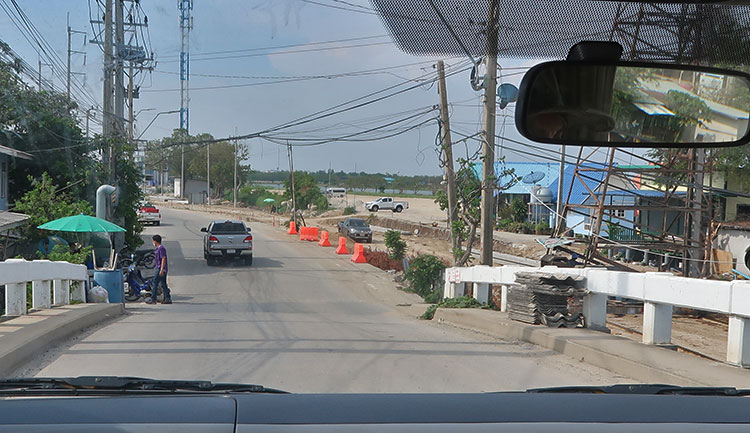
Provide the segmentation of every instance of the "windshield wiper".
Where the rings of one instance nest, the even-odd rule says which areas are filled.
[[[187,392],[210,393],[288,393],[284,391],[252,384],[214,383],[207,381],[161,380],[133,377],[103,376],[82,376],[66,378],[25,378],[0,380],[0,394],[64,391],[87,392],[91,391],[122,392]]]
[[[582,393],[605,394],[659,395],[694,395],[717,396],[745,396],[750,395],[750,389],[737,389],[733,387],[688,387],[659,384],[620,384],[609,386],[570,386],[530,389],[525,392],[531,393]]]

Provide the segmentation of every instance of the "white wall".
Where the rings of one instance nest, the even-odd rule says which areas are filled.
[[[736,269],[749,275],[750,271],[744,263],[744,259],[746,252],[750,246],[750,231],[722,228],[719,232],[713,246],[714,248],[729,251],[737,261]]]

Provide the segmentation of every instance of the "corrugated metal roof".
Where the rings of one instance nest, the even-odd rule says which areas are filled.
[[[646,103],[640,102],[635,102],[634,105],[642,111],[650,115],[657,115],[676,116],[673,112],[661,104]]]
[[[524,184],[520,179],[532,173],[541,173],[545,176],[535,184],[540,185],[547,186],[552,178],[557,177],[559,164],[549,162],[495,162],[495,173],[497,174],[509,169],[513,169],[513,176],[519,180],[513,186],[501,192],[505,194],[529,194],[533,184]],[[510,176],[498,177],[498,185],[503,185],[509,183],[512,179]],[[481,163],[475,163],[474,166],[475,173],[480,174],[482,169]]]
[[[584,177],[573,179],[575,165],[571,164],[566,164],[563,181],[563,200],[567,200],[569,191],[570,191],[570,197],[569,202],[572,204],[582,204],[589,195],[587,187],[593,191],[598,188],[603,180],[606,173],[602,170],[590,171],[586,171]],[[548,186],[553,192],[553,201],[557,202],[558,177]],[[601,165],[586,165],[582,164],[583,167],[596,168],[600,169]],[[572,192],[571,189],[571,180],[573,180],[572,185]]]

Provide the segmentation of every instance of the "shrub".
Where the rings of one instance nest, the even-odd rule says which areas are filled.
[[[522,222],[526,221],[528,214],[528,207],[522,200],[518,199],[514,199],[511,204],[511,212],[513,221],[518,222]]]
[[[432,320],[436,311],[438,307],[438,305],[434,304],[436,305],[430,305],[425,312],[419,318],[423,320]]]
[[[457,298],[445,299],[435,304],[429,306],[425,312],[420,317],[420,319],[427,320],[432,320],[438,307],[443,308],[473,308],[492,309],[492,305],[484,304],[479,302],[471,296],[462,296]]]
[[[75,264],[84,264],[89,257],[91,257],[91,252],[94,246],[87,246],[83,247],[76,253],[71,252],[69,246],[59,244],[54,246],[46,258],[51,261],[63,261]]]
[[[385,233],[385,244],[388,249],[390,258],[395,260],[399,260],[403,259],[407,246],[406,242],[402,239],[399,231],[393,230],[387,230]]]
[[[316,199],[315,204],[317,206],[317,210],[320,212],[325,211],[329,209],[329,204],[328,200],[325,196],[321,195]]]
[[[344,208],[343,215],[351,215],[356,214],[356,211],[354,207],[352,206],[348,206]]]
[[[445,269],[445,265],[438,257],[431,255],[420,255],[412,260],[409,268],[405,275],[405,279],[410,283],[409,289],[424,298],[434,292],[440,281],[442,273]]]

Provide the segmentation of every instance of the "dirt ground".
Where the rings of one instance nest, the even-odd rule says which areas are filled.
[[[674,314],[672,325],[672,343],[721,362],[726,360],[728,325],[716,320]],[[613,335],[622,336],[637,341],[642,341],[642,314],[635,314],[616,316],[611,314],[607,316],[608,325]]]

